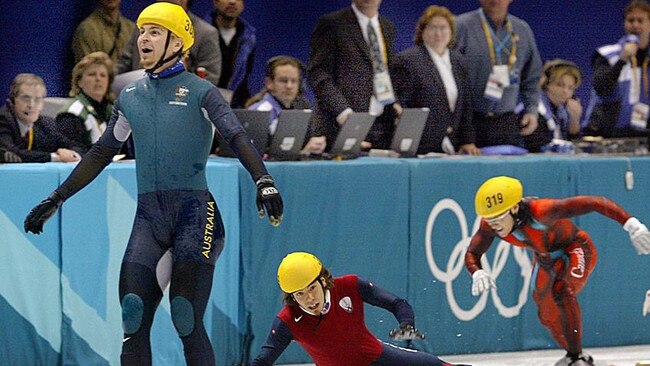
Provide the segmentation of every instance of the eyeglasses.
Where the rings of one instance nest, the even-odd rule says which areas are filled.
[[[29,103],[35,104],[39,104],[43,103],[44,99],[43,97],[31,97],[27,95],[21,95],[15,98],[24,104],[31,104]]]
[[[506,212],[498,216],[490,218],[484,218],[484,219],[488,224],[493,225],[491,224],[496,224],[500,222],[504,219],[510,214],[510,210],[507,210]]]

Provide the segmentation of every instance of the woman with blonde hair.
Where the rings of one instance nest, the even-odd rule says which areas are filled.
[[[63,107],[56,117],[60,132],[80,146],[84,146],[87,150],[96,142],[104,131],[110,118],[115,96],[111,90],[111,86],[114,80],[113,62],[106,53],[99,51],[88,54],[75,65],[72,72],[70,96],[74,98]]]
[[[557,58],[545,63],[539,83],[541,91],[538,107],[538,127],[530,136],[524,136],[525,146],[529,152],[554,151],[554,145],[559,140],[568,141],[579,137],[581,130],[582,107],[579,100],[575,96],[575,90],[580,86],[582,79],[582,73],[576,64],[568,60]]]

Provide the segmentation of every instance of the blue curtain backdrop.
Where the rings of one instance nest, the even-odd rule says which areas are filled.
[[[93,10],[96,1],[80,0],[21,0],[4,7],[0,15],[0,37],[5,45],[0,48],[0,97],[7,97],[11,81],[18,72],[35,72],[45,79],[50,96],[66,96],[69,89],[69,77],[72,66],[72,56],[69,46],[76,25]],[[573,60],[580,66],[585,75],[585,83],[577,92],[585,105],[591,83],[590,59],[594,49],[600,45],[614,42],[623,34],[623,18],[622,11],[628,0],[565,1],[561,0],[540,1],[513,1],[510,8],[511,13],[528,21],[534,31],[543,60],[561,57]],[[277,54],[290,54],[304,61],[308,60],[310,35],[318,15],[349,5],[351,0],[312,1],[308,0],[250,0],[245,2],[246,8],[242,15],[258,29],[258,46],[254,70],[251,80],[251,89],[254,93],[262,87],[264,61]],[[381,13],[391,18],[397,25],[396,50],[400,51],[412,45],[413,30],[420,14],[425,7],[431,4],[446,6],[456,15],[479,7],[479,1],[463,1],[445,0],[433,2],[426,2],[415,0],[384,0],[380,9]],[[137,0],[122,0],[122,14],[134,21],[140,11],[153,1]],[[191,7],[194,13],[201,15],[208,13],[213,7],[211,0],[194,0]]]

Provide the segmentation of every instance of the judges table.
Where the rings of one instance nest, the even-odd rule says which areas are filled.
[[[650,208],[647,203],[650,174],[650,157],[560,157],[543,155],[516,157],[457,157],[430,159],[363,158],[345,161],[271,162],[267,164],[285,201],[284,222],[276,229],[256,215],[254,183],[235,159],[211,158],[207,167],[208,180],[226,225],[226,246],[216,265],[215,280],[205,319],[219,365],[245,364],[258,353],[282,304],[276,280],[277,265],[288,252],[300,250],[316,253],[335,276],[354,272],[407,299],[415,310],[417,327],[427,335],[426,341],[416,341],[413,346],[439,354],[489,352],[558,347],[538,321],[530,289],[531,254],[496,240],[482,262],[496,277],[498,290],[474,299],[470,294],[471,278],[464,269],[463,256],[471,235],[479,223],[473,208],[474,192],[485,179],[499,174],[521,178],[526,195],[564,197],[578,194],[603,195],[615,200],[643,222],[650,223]],[[0,332],[0,359],[8,364],[85,365],[118,365],[122,337],[118,292],[119,268],[134,217],[136,197],[135,171],[133,162],[112,163],[94,182],[67,201],[39,235],[25,234],[21,226],[27,212],[70,174],[73,164],[0,164],[0,317],[4,320]],[[599,263],[580,297],[584,320],[584,343],[586,347],[650,343],[650,322],[640,315],[644,292],[650,285],[650,256],[638,256],[620,225],[595,213],[573,219],[590,233],[599,251]],[[182,346],[171,323],[167,294],[157,312],[152,334],[154,365],[184,365]],[[388,332],[398,324],[389,312],[366,305],[368,328],[379,338],[388,342]],[[309,357],[293,343],[277,364],[309,362]],[[628,191],[623,177],[629,169],[634,173],[634,187]]]

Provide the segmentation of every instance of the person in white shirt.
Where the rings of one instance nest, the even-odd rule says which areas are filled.
[[[480,151],[475,144],[475,133],[472,118],[465,60],[460,53],[449,48],[454,42],[455,28],[455,18],[447,8],[439,6],[429,6],[423,12],[416,26],[414,41],[415,45],[398,54],[395,58],[391,69],[397,98],[403,108],[417,108],[428,107],[430,111],[418,150],[418,155],[433,152],[453,154],[462,153],[473,155],[480,155]]]

